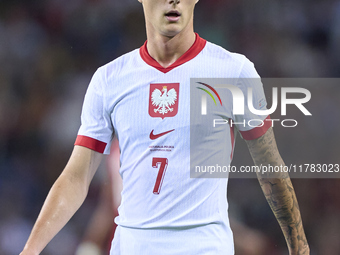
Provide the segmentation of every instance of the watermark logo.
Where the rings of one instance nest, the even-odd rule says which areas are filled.
[[[216,88],[228,89],[232,93],[233,109],[233,115],[244,115],[246,105],[251,113],[257,115],[264,115],[268,116],[276,111],[278,106],[278,88],[273,86],[272,91],[272,105],[270,109],[261,110],[254,107],[253,96],[253,88],[248,86],[247,91],[247,105],[245,103],[245,97],[242,90],[238,87],[234,85],[227,84],[223,85],[215,85]],[[309,116],[313,116],[307,109],[304,104],[310,101],[311,97],[310,91],[304,88],[287,87],[283,87],[281,90],[281,115],[286,117],[287,113],[287,105],[291,104],[296,106],[304,115]],[[201,114],[206,116],[207,112],[207,103],[206,94],[203,94],[201,101]],[[197,82],[207,87],[215,93],[219,100],[222,107],[222,102],[220,97],[216,90],[211,86],[201,82]],[[305,97],[294,99],[286,97],[290,93],[301,94]],[[213,100],[216,106],[216,101],[213,95],[207,90],[203,88],[196,87],[206,92]],[[263,100],[258,103],[261,108]]]
[[[331,144],[324,137],[332,138],[339,123],[336,121],[339,90],[339,79],[328,78],[324,79],[314,78],[209,78],[199,77],[190,79],[190,128],[190,178],[256,178],[256,173],[263,175],[274,173],[281,173],[288,174],[293,178],[340,178],[339,164],[336,160],[328,161],[329,157],[325,154],[324,160],[316,156],[314,149]],[[246,140],[259,139],[270,127],[274,127],[278,143],[286,145],[292,142],[294,146],[283,147],[283,155],[289,155],[291,164],[283,165],[270,164],[266,162],[261,165],[254,166],[252,160],[246,156],[242,149],[234,155],[234,144],[237,136]],[[325,122],[330,127],[328,131],[324,132]],[[230,165],[233,157],[234,164]],[[242,142],[239,146],[245,146]]]
[[[201,103],[201,113],[202,115],[206,115],[207,113],[207,98],[206,94],[202,94]],[[197,82],[200,84],[210,89],[217,97],[218,98],[221,105],[222,107],[222,101],[219,95],[215,89],[211,86],[207,84],[201,82]],[[195,88],[202,90],[208,94],[213,100],[215,104],[216,105],[217,105],[216,101],[214,97],[211,92],[204,88],[198,87]]]

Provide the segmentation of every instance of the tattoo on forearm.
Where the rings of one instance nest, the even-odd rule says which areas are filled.
[[[280,225],[292,255],[293,254],[309,254],[309,250],[301,219],[300,211],[296,197],[295,192],[288,174],[282,171],[277,173],[257,173],[260,184],[266,198]],[[283,166],[284,163],[278,151],[272,127],[270,128],[265,135],[257,139],[250,141],[246,141],[255,164],[258,165]]]

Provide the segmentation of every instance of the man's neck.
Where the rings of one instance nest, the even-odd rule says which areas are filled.
[[[173,37],[167,37],[159,34],[157,35],[148,35],[147,45],[147,49],[151,57],[155,59],[159,64],[165,68],[169,67],[172,64],[178,59],[187,51],[188,51],[195,41],[196,37],[195,33],[192,31],[183,31]]]

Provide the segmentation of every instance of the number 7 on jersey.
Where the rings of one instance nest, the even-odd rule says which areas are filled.
[[[159,169],[153,192],[157,196],[160,192],[164,177],[167,167],[168,163],[168,159],[166,158],[153,158],[152,163],[152,167],[154,168],[158,168],[159,166]]]

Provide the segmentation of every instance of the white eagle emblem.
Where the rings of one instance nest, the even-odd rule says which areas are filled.
[[[175,89],[173,88],[168,91],[167,90],[167,86],[163,86],[162,93],[159,89],[155,89],[152,93],[151,97],[152,105],[159,108],[156,109],[155,107],[154,112],[156,113],[165,114],[173,111],[173,108],[170,108],[170,106],[174,105],[176,100],[177,100],[177,94]]]

